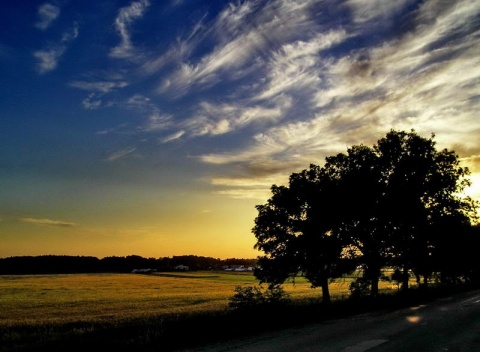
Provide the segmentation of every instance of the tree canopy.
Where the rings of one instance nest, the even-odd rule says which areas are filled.
[[[395,268],[400,274],[403,288],[407,289],[409,273],[413,272],[419,279],[423,275],[425,284],[433,273],[438,273],[444,281],[467,274],[467,270],[461,265],[446,265],[446,259],[455,259],[460,262],[461,252],[473,237],[468,229],[476,219],[476,202],[461,194],[469,184],[468,169],[460,166],[458,154],[447,149],[437,150],[433,135],[429,138],[420,137],[415,131],[408,132],[392,130],[372,147],[357,145],[338,155],[327,157],[323,166],[314,165],[290,176],[288,186],[271,186],[272,195],[266,204],[257,206],[258,214],[253,232],[257,240],[255,247],[266,254],[259,258],[259,267],[255,275],[263,282],[276,285],[301,273],[310,281],[313,287],[322,287],[322,299],[329,303],[328,281],[361,267],[373,295],[378,294],[378,282],[384,267]],[[460,239],[460,243],[454,248],[450,245]]]

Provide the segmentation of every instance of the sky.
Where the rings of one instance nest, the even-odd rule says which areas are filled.
[[[287,184],[288,176],[358,144],[372,145],[392,129],[414,131],[428,138],[434,132],[438,147],[456,150],[463,165],[469,167],[473,184],[466,193],[480,200],[480,0],[333,0],[207,1],[185,0],[91,1],[53,0],[49,1],[2,1],[0,12],[0,257],[50,254],[108,256],[138,255],[156,257],[190,254],[223,258],[253,258],[261,254],[253,248],[256,240],[251,232],[257,212],[254,206],[267,202],[272,184]]]

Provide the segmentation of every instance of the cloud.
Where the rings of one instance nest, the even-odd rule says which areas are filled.
[[[152,102],[150,98],[145,96],[141,94],[136,94],[127,99],[127,100],[123,105],[127,108],[136,110],[147,114],[145,121],[135,129],[134,133],[140,132],[143,133],[149,133],[162,131],[172,126],[172,115],[164,113]]]
[[[331,132],[332,125],[338,122],[334,119],[325,119],[322,115],[311,121],[301,122],[291,122],[286,124],[271,128],[262,133],[255,135],[252,142],[248,147],[241,150],[236,150],[229,153],[215,154],[207,154],[200,157],[202,161],[219,165],[235,163],[240,163],[244,164],[246,168],[258,162],[262,164],[266,163],[269,165],[279,162],[283,170],[291,168],[292,164],[299,164],[299,161],[308,165],[309,161],[313,162],[312,157],[322,151],[328,152],[345,146],[341,141],[341,136]],[[318,159],[317,155],[314,159]]]
[[[209,31],[207,26],[204,22],[207,15],[206,13],[202,18],[193,25],[191,30],[184,36],[177,37],[175,43],[171,45],[169,49],[165,52],[163,52],[159,55],[154,55],[156,58],[149,58],[143,63],[141,68],[143,73],[148,74],[153,74],[161,70],[166,66],[174,64],[175,65],[182,62],[188,55],[191,55],[194,50],[207,35]]]
[[[253,123],[263,123],[274,122],[281,119],[292,105],[292,101],[288,96],[284,96],[276,100],[272,100],[272,104],[268,107],[259,105],[253,106],[244,106],[240,104],[227,104],[215,105],[208,102],[201,103],[199,108],[200,112],[197,116],[187,121],[183,127],[187,129],[193,136],[214,135],[219,135],[231,132],[242,128]]]
[[[137,0],[118,10],[115,27],[121,42],[109,52],[111,57],[131,59],[132,73],[113,79],[71,82],[69,86],[89,92],[82,105],[89,110],[106,106],[106,95],[126,87],[138,93],[114,104],[141,118],[105,132],[116,132],[130,135],[152,133],[160,144],[184,138],[203,137],[198,143],[210,143],[210,136],[223,142],[199,155],[197,160],[214,166],[219,172],[210,182],[224,194],[237,197],[259,195],[262,189],[313,162],[321,164],[326,156],[344,151],[351,145],[362,143],[370,145],[392,128],[408,130],[413,127],[421,134],[436,132],[439,144],[447,147],[461,140],[462,157],[469,157],[478,147],[478,138],[461,138],[480,129],[478,87],[480,79],[480,25],[476,17],[480,10],[480,2],[461,0],[452,2],[400,0],[391,2],[379,0],[346,0],[340,3],[313,0],[291,1],[242,1],[229,3],[215,16],[199,12],[185,19],[195,18],[194,23],[166,45],[143,47],[135,44],[132,30],[150,6],[150,2]],[[55,65],[62,53],[47,52],[42,55],[48,72],[49,62]],[[130,154],[136,149],[132,147],[112,154],[106,160],[115,160]],[[154,90],[151,97],[142,92],[143,82]],[[227,141],[227,133],[234,137],[235,147]],[[175,109],[175,103],[183,104],[180,110]]]
[[[129,100],[127,100],[126,104],[130,107],[134,107],[142,109],[149,109],[153,107],[153,104],[151,103],[151,99],[141,94],[136,94],[127,99]]]
[[[186,94],[194,85],[203,86],[209,86],[218,82],[218,75],[220,72],[226,74],[232,73],[234,70],[238,70],[245,64],[257,45],[263,39],[253,33],[252,34],[243,36],[215,50],[210,54],[205,56],[196,64],[182,63],[177,71],[163,82],[158,91],[164,93],[168,92],[170,93],[175,92],[175,95],[180,96]],[[236,72],[237,77],[240,73]]]
[[[129,28],[134,21],[142,18],[146,9],[150,4],[148,0],[133,1],[129,6],[121,8],[118,13],[115,23],[115,28],[120,37],[121,41],[119,45],[111,49],[110,54],[111,57],[123,59],[130,59],[136,54],[135,49],[132,43]]]
[[[480,155],[471,155],[471,156],[463,158],[460,158],[462,165],[468,167],[470,171],[476,173],[480,173]]]
[[[88,110],[94,110],[99,108],[103,105],[103,101],[96,96],[95,93],[91,93],[88,97],[83,100],[82,103],[83,107]]]
[[[56,46],[50,48],[46,50],[41,50],[34,52],[33,56],[38,60],[37,67],[39,73],[44,74],[53,70],[57,67],[58,62],[60,58],[66,50],[66,46]]]
[[[149,115],[145,122],[137,128],[137,131],[150,133],[153,132],[163,131],[172,125],[172,116],[168,114],[162,114],[157,108],[153,113]]]
[[[92,92],[104,93],[108,93],[116,89],[123,88],[129,85],[124,81],[74,81],[69,83],[70,86],[75,88]]]
[[[72,28],[72,29],[65,31],[62,35],[60,42],[56,44],[49,45],[46,49],[35,51],[32,55],[38,60],[37,65],[37,69],[40,74],[44,74],[54,70],[57,66],[60,59],[67,49],[67,44],[78,37],[79,31],[77,22]]]
[[[215,193],[238,199],[255,199],[264,201],[269,197],[271,184],[283,184],[289,179],[278,172],[271,172],[274,170],[270,170],[270,172],[266,174],[259,173],[255,175],[251,175],[243,176],[239,174],[225,177],[212,177],[211,184],[221,189],[215,192]]]
[[[271,193],[268,188],[261,188],[259,189],[233,189],[217,191],[214,193],[221,195],[236,199],[256,199],[264,201],[270,197]]]
[[[185,133],[186,132],[182,130],[180,131],[179,131],[161,139],[162,144],[163,143],[166,143],[177,140],[178,139],[182,137]]]
[[[112,102],[104,103],[102,97],[111,92],[128,86],[129,85],[126,81],[120,80],[116,80],[114,81],[73,81],[69,83],[69,86],[75,88],[86,91],[91,92],[82,102],[83,107],[88,110],[92,110],[97,109],[101,107],[108,107],[114,105]]]
[[[135,151],[137,149],[134,147],[132,148],[128,148],[118,151],[115,152],[109,155],[106,159],[106,160],[111,162],[123,158],[128,155]]]
[[[38,12],[37,15],[38,19],[36,23],[35,22],[35,27],[41,30],[45,30],[50,27],[54,20],[57,19],[60,14],[60,8],[57,6],[47,3],[45,3],[38,8]]]
[[[327,33],[320,33],[307,41],[300,40],[295,42],[283,45],[279,51],[273,53],[272,57],[268,65],[267,83],[264,85],[263,90],[258,97],[258,99],[268,99],[274,96],[288,91],[294,89],[306,89],[311,93],[318,89],[322,81],[320,77],[322,69],[321,65],[322,61],[321,52],[343,41],[347,38],[347,33],[343,30],[333,30]]]
[[[161,111],[151,100],[150,98],[141,94],[136,94],[122,101],[112,101],[105,103],[99,98],[105,94],[102,93],[91,93],[83,102],[84,107],[88,109],[95,109],[101,107],[115,106],[124,110],[131,110],[131,115],[135,115],[142,121],[132,124],[128,123],[124,123],[116,127],[97,132],[99,134],[111,134],[109,133],[128,135],[133,135],[162,132],[170,128],[175,126],[172,115]],[[109,93],[111,88],[105,90]],[[98,88],[104,87],[99,85]],[[87,84],[86,88],[90,87]]]
[[[319,33],[308,40],[292,41],[273,52],[267,64],[267,80],[258,80],[257,89],[260,93],[256,101],[299,90],[311,100],[300,100],[308,104],[299,106],[297,96],[291,110],[280,120],[255,134],[244,146],[235,150],[199,155],[200,161],[225,167],[225,174],[233,167],[239,176],[230,178],[219,175],[212,178],[211,183],[218,187],[227,187],[223,194],[239,197],[244,190],[246,195],[250,194],[250,188],[237,186],[264,179],[268,184],[272,177],[280,179],[313,163],[322,163],[325,157],[346,150],[349,146],[362,143],[370,145],[392,128],[409,130],[413,127],[422,134],[436,133],[438,144],[449,148],[462,139],[461,148],[466,151],[479,149],[475,145],[477,138],[462,138],[468,131],[480,131],[480,122],[477,117],[480,104],[478,97],[478,83],[480,79],[480,26],[474,17],[480,10],[480,4],[463,1],[449,7],[448,11],[440,9],[433,13],[432,2],[426,2],[412,13],[413,20],[408,30],[378,43],[322,58],[321,39],[333,35],[332,45],[343,44],[355,36],[351,29]],[[382,8],[378,16],[397,13],[407,2],[403,2],[399,8]],[[477,167],[476,158],[464,160]],[[357,13],[359,23],[368,19]],[[304,117],[300,119],[292,114],[300,111]]]
[[[29,223],[36,224],[53,226],[60,227],[72,227],[76,226],[76,224],[72,222],[68,222],[56,220],[47,219],[27,218],[19,218],[19,222],[20,221],[24,223]]]
[[[259,175],[255,177],[246,178],[242,178],[237,176],[231,177],[216,177],[212,178],[211,183],[217,186],[227,186],[231,187],[232,186],[242,188],[268,188],[274,183],[275,183],[278,178],[275,176],[270,175],[266,176],[261,176]]]
[[[301,37],[306,32],[314,32],[317,26],[312,19],[312,12],[310,7],[317,2],[312,0],[298,4],[282,1],[274,1],[264,4],[253,1],[247,1],[236,4],[229,4],[212,22],[201,26],[202,33],[196,33],[197,39],[191,46],[200,46],[199,42],[206,44],[214,39],[216,44],[209,50],[203,50],[201,56],[191,57],[189,61],[179,63],[175,71],[163,80],[159,87],[159,92],[179,96],[185,95],[193,88],[207,88],[225,80],[237,80],[253,72],[252,67],[252,60],[258,60],[257,65],[262,65],[261,57],[269,53],[271,49],[277,47],[282,42]],[[186,47],[183,52],[192,53],[193,49]],[[257,66],[255,72],[258,73]],[[150,63],[149,67],[153,67]]]
[[[398,0],[394,1],[372,0],[347,0],[346,5],[351,9],[353,16],[353,22],[364,25],[369,22],[374,22],[379,21],[384,22],[390,20],[400,12],[407,6],[415,2],[415,0]]]

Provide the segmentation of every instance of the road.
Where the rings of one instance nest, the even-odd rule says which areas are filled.
[[[452,351],[480,351],[480,290],[477,290],[437,300],[428,304],[408,308],[392,312],[363,314],[343,319],[333,320],[301,328],[289,329],[261,335],[243,340],[221,343],[193,349],[189,351],[216,352],[280,352],[284,351],[293,352],[319,351],[324,352],[361,352],[368,351],[372,352],[419,351],[423,352]]]

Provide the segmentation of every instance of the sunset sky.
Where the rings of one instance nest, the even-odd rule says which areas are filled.
[[[391,129],[415,130],[426,138],[435,133],[438,148],[454,149],[472,172],[469,194],[480,199],[480,0],[439,1],[435,0],[340,0],[203,1],[191,0],[87,1],[61,0],[53,1],[3,1],[0,6],[0,256],[53,254],[106,256],[135,254],[150,257],[190,254],[218,257],[257,257],[251,230],[256,214],[255,205],[266,202],[271,184],[286,184],[289,175],[355,144],[372,145]]]

